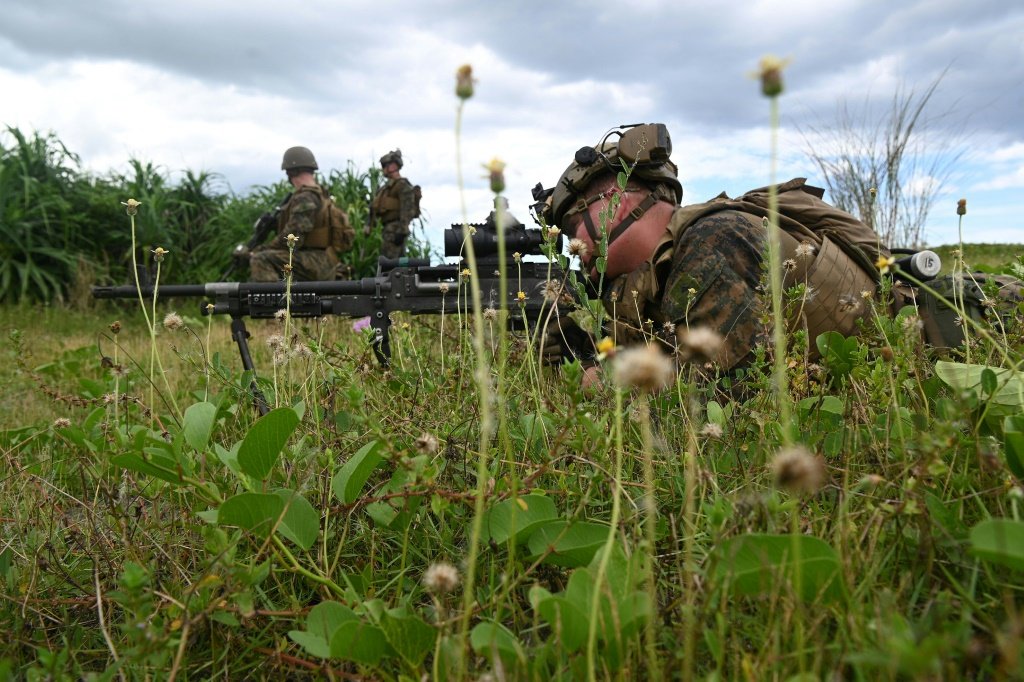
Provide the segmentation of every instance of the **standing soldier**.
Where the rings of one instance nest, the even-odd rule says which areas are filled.
[[[363,233],[369,235],[374,221],[379,220],[382,225],[382,239],[380,255],[390,258],[398,258],[405,254],[407,239],[410,233],[410,222],[419,215],[418,204],[418,187],[411,184],[408,179],[401,176],[400,171],[403,165],[401,150],[397,149],[382,156],[380,161],[383,172],[387,180],[378,190],[371,203],[370,215]]]
[[[280,212],[276,237],[269,243],[254,248],[249,259],[252,281],[263,282],[281,281],[290,261],[293,279],[299,281],[321,281],[334,279],[338,261],[338,254],[349,249],[354,241],[354,232],[345,213],[335,205],[333,199],[316,181],[314,173],[318,168],[314,155],[307,147],[295,146],[285,151],[281,167],[295,191]],[[287,235],[294,235],[294,244],[290,253]]]

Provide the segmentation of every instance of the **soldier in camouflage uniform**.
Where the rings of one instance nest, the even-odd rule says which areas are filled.
[[[657,340],[667,349],[685,349],[688,330],[710,328],[724,339],[713,360],[722,370],[744,365],[764,335],[762,290],[767,234],[761,218],[767,214],[767,192],[759,189],[733,201],[724,195],[704,204],[681,207],[682,191],[675,165],[667,159],[672,147],[663,126],[641,126],[632,137],[643,137],[639,144],[623,135],[618,142],[582,148],[556,184],[546,218],[576,242],[584,270],[595,284],[601,279],[595,267],[603,220],[609,243],[601,295],[610,321],[609,332],[618,346]],[[856,223],[852,235],[823,237],[808,230],[780,233],[785,286],[804,283],[810,292],[801,303],[799,323],[807,328],[810,339],[830,329],[851,335],[856,329],[856,320],[867,311],[860,297],[875,290],[878,276],[872,261],[878,255],[878,236],[860,222],[821,201],[816,192],[798,179],[782,185],[813,211]],[[624,161],[633,167],[624,190],[616,179]],[[552,339],[547,339],[545,351],[551,357]]]
[[[380,163],[387,180],[378,190],[371,203],[370,218],[364,230],[365,235],[369,235],[373,221],[378,220],[382,223],[382,239],[380,255],[391,258],[397,258],[405,255],[406,241],[410,233],[410,224],[417,214],[415,188],[408,179],[401,176],[400,171],[403,166],[403,161],[400,148],[381,156]]]
[[[315,179],[314,173],[319,167],[310,149],[303,147],[291,147],[283,154],[282,167],[294,189],[292,196],[280,213],[277,234],[273,240],[254,249],[250,256],[251,280],[258,282],[276,282],[282,280],[290,257],[287,237],[290,233],[297,238],[291,257],[293,281],[318,281],[334,279],[338,260],[327,234],[329,228],[323,224],[325,213],[322,209],[325,201],[330,200]]]

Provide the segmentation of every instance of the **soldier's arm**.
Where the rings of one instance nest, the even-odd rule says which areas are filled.
[[[302,248],[308,234],[314,229],[315,219],[320,207],[320,199],[313,192],[303,191],[293,196],[288,223],[282,226],[276,238],[271,242],[269,247],[275,249],[288,249],[287,234],[294,234],[298,239],[294,248]]]
[[[759,323],[760,303],[758,292],[762,270],[762,256],[765,240],[764,230],[736,211],[723,211],[698,220],[680,237],[665,286],[661,308],[676,326],[676,333],[681,337],[689,330],[706,327],[723,336],[724,346],[717,360],[721,369],[730,369],[746,359],[762,334]]]

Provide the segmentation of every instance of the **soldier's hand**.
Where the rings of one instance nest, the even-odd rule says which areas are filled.
[[[560,317],[550,320],[540,342],[541,350],[541,358],[544,363],[550,365],[556,365],[576,359],[585,360],[593,359],[596,354],[593,337],[579,326],[571,317]]]

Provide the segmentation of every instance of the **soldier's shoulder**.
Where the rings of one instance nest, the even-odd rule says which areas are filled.
[[[319,185],[307,185],[300,188],[294,193],[290,202],[293,208],[304,206],[319,206],[321,201],[321,195],[322,191]]]

